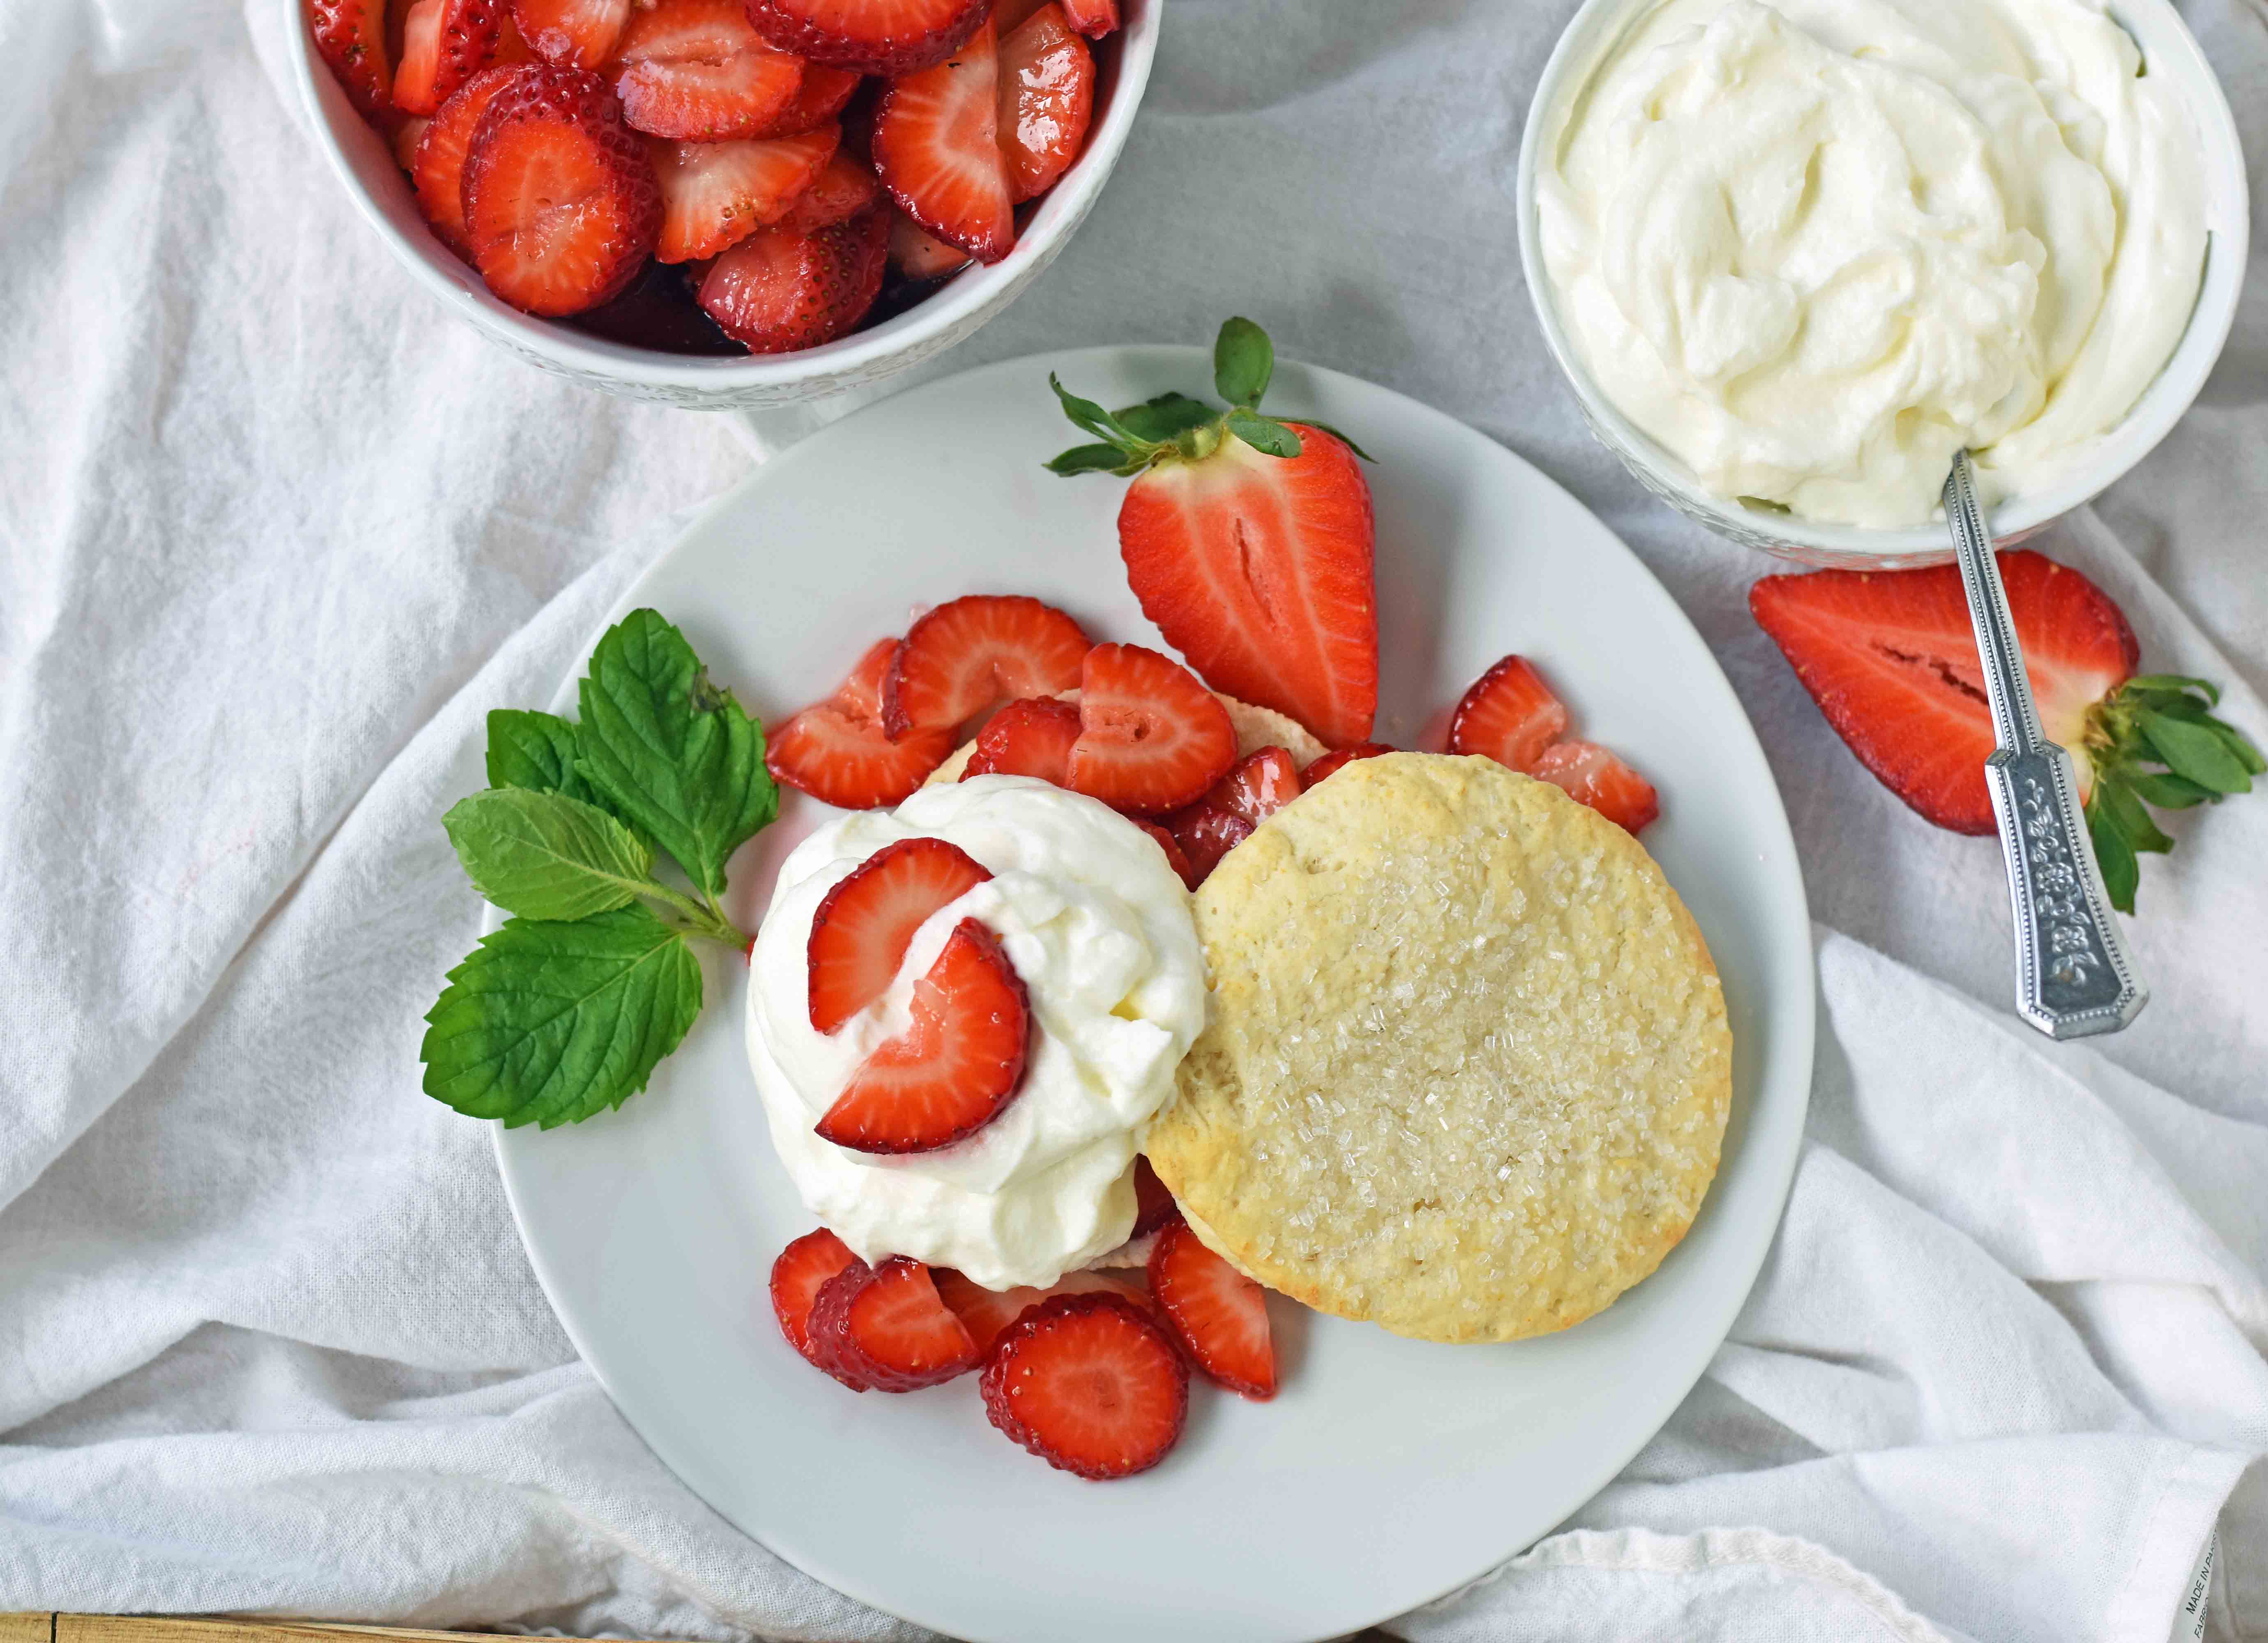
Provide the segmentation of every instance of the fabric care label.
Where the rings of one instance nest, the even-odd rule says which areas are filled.
[[[2219,1539],[2217,1527],[2210,1535],[2186,1588],[2169,1637],[2169,1643],[2201,1643],[2206,1632],[2208,1606],[2213,1573],[2219,1557]]]

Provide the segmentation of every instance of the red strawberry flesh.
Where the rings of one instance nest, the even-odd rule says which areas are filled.
[[[720,254],[701,281],[700,305],[723,329],[755,353],[779,353],[821,346],[849,332],[864,318],[880,290],[885,265],[887,217],[879,207],[844,221],[806,233],[782,228],[760,229]]]
[[[880,189],[870,169],[853,157],[837,151],[824,162],[779,220],[779,225],[792,232],[807,232],[842,223],[876,205],[881,199]],[[828,126],[828,133],[839,133],[839,128]]]
[[[1565,734],[1569,720],[1565,708],[1524,657],[1513,653],[1495,663],[1469,689],[1454,711],[1447,746],[1451,754],[1486,755],[1515,770],[1530,773],[1545,749]]]
[[[1167,863],[1189,890],[1195,892],[1204,876],[1198,872],[1176,837],[1163,827],[1151,822],[1138,821],[1137,824],[1158,844],[1167,857]]]
[[[954,749],[951,729],[911,733],[894,741],[881,724],[881,689],[902,641],[888,637],[872,646],[834,696],[766,730],[766,767],[776,779],[828,804],[848,809],[893,806],[909,795]]]
[[[1289,752],[1273,746],[1258,749],[1241,762],[1196,803],[1171,816],[1166,823],[1200,882],[1224,855],[1253,832],[1260,822],[1302,792],[1303,781]]]
[[[919,837],[894,843],[875,852],[829,890],[815,911],[807,946],[809,1019],[814,1030],[829,1035],[887,992],[900,969],[913,936],[930,917],[993,875],[959,848],[942,838]]]
[[[1138,1238],[1159,1230],[1180,1218],[1178,1205],[1157,1175],[1145,1156],[1138,1155],[1132,1170],[1138,1205],[1137,1217],[1130,1236]]]
[[[1085,144],[1091,117],[1096,71],[1088,44],[1067,23],[1063,6],[1049,0],[1011,33],[1000,35],[998,46],[997,138],[1007,165],[1012,198],[1021,203],[1048,191],[1078,158]]]
[[[752,28],[740,0],[662,0],[650,9],[635,10],[620,39],[612,69],[626,120],[633,128],[658,136],[703,142],[763,136],[793,101],[800,87],[803,66],[799,59],[771,46]]]
[[[1311,788],[1345,765],[1357,760],[1380,756],[1397,750],[1388,745],[1374,742],[1362,742],[1330,752],[1314,761],[1301,772],[1302,788]]]
[[[765,136],[793,136],[836,121],[858,89],[862,78],[857,73],[806,61],[796,95],[776,114],[765,129],[755,135]]]
[[[941,1299],[927,1266],[905,1256],[893,1256],[876,1266],[841,1298],[839,1323],[830,1308],[828,1349],[838,1368],[872,1389],[900,1394],[941,1383],[975,1367],[980,1358],[969,1330]]]
[[[873,1050],[814,1130],[821,1138],[854,1151],[898,1154],[932,1151],[960,1140],[993,1120],[1014,1095],[1026,1067],[1030,1017],[1026,988],[990,931],[973,918],[961,921],[928,972],[915,984],[909,1028]]]
[[[902,210],[931,235],[961,247],[983,263],[1006,257],[1015,242],[1011,178],[998,140],[998,63],[989,23],[948,61],[889,83],[877,107],[873,136],[873,158],[880,181]]]
[[[1204,1244],[1184,1220],[1165,1227],[1151,1256],[1149,1270],[1152,1291],[1172,1330],[1196,1364],[1215,1381],[1257,1402],[1271,1398],[1278,1389],[1278,1374],[1264,1290]]]
[[[405,18],[401,57],[394,79],[393,99],[396,107],[407,113],[430,115],[471,77],[493,62],[503,15],[500,0],[416,0]]]
[[[555,63],[598,71],[611,59],[631,13],[631,0],[512,0],[512,14],[519,33],[537,56]]]
[[[1957,566],[1889,572],[1827,571],[1762,578],[1749,591],[1750,611],[1787,658],[1827,720],[1870,771],[1924,818],[1955,831],[1983,835],[1997,829],[1983,767],[1995,743],[1978,659]],[[2027,549],[2001,553],[1998,561],[2043,730],[2050,739],[2076,751],[2085,740],[2088,711],[2135,672],[2139,648],[2122,611],[2084,575]],[[2076,760],[2082,802],[2093,786],[2092,768],[2085,758]]]
[[[901,77],[946,60],[982,26],[987,16],[987,0],[747,0],[751,23],[778,48],[815,63],[867,74]]]
[[[933,1269],[932,1274],[941,1299],[957,1314],[975,1341],[980,1359],[988,1356],[1001,1335],[1034,1307],[1057,1295],[1094,1293],[1117,1296],[1147,1308],[1150,1297],[1125,1278],[1087,1270],[1067,1272],[1053,1285],[1046,1287],[1020,1286],[1000,1291],[985,1288],[951,1269]]]
[[[848,1313],[851,1301],[873,1278],[873,1268],[855,1256],[844,1268],[821,1284],[814,1294],[806,1323],[806,1358],[850,1390],[861,1392],[873,1389],[864,1376],[846,1360]]]
[[[1184,667],[1152,650],[1127,645],[1103,645],[1088,652],[1079,680],[1081,733],[1072,748],[1066,776],[1066,785],[1118,809],[1139,814],[1174,811],[1195,801],[1233,768],[1236,760],[1236,736],[1225,707]]]
[[[775,1260],[770,1278],[770,1294],[777,1320],[787,1342],[806,1359],[818,1366],[821,1360],[810,1335],[809,1323],[815,1299],[826,1283],[858,1260],[829,1229],[821,1227],[790,1242]]]
[[[1295,458],[1271,457],[1232,437],[1204,460],[1160,461],[1133,480],[1122,504],[1117,526],[1129,581],[1145,613],[1208,684],[1233,696],[1289,714],[1330,747],[1346,746],[1368,737],[1377,702],[1378,654],[1372,497],[1352,451],[1340,440],[1311,426],[1291,423],[1302,445]]]
[[[894,735],[915,729],[954,728],[1003,702],[1051,694],[1078,686],[1091,643],[1075,621],[1062,612],[1029,596],[973,595],[950,601],[926,613],[914,623],[884,690],[884,718]]]
[[[357,111],[366,119],[378,120],[392,112],[392,67],[387,48],[386,0],[308,0],[309,29],[318,51]]]
[[[991,774],[1025,776],[1065,786],[1071,750],[1080,732],[1079,711],[1075,704],[1049,696],[1012,700],[992,716],[977,736],[961,779]]]
[[[754,232],[786,215],[817,179],[839,142],[839,130],[828,127],[792,137],[697,143],[652,139],[648,144],[663,203],[663,220],[655,254],[667,263],[715,257]]]
[[[989,1418],[1007,1437],[1059,1470],[1097,1480],[1130,1476],[1158,1464],[1177,1442],[1186,1420],[1189,1367],[1165,1330],[1132,1301],[1097,1293],[1059,1296],[1028,1310],[999,1337],[979,1380]]]
[[[519,65],[491,67],[475,75],[455,92],[425,126],[412,157],[410,167],[413,187],[419,207],[437,237],[462,256],[468,249],[464,208],[463,169],[469,142],[483,112],[497,92],[523,71]]]
[[[1635,835],[1659,815],[1658,798],[1653,785],[1611,751],[1588,741],[1572,740],[1555,743],[1537,758],[1531,774],[1562,789],[1572,798]]]
[[[580,70],[527,64],[492,97],[476,124],[466,156],[463,181],[466,227],[474,262],[496,295],[528,313],[555,317],[580,312],[604,301],[630,284],[653,248],[660,225],[660,201],[650,159],[636,137],[622,123],[618,106],[602,80]]]
[[[1116,31],[1120,26],[1119,0],[1064,0],[1064,5],[1070,25],[1080,33],[1090,39],[1100,39]]]

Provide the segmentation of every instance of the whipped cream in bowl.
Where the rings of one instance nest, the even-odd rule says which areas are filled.
[[[1531,107],[1519,178],[1523,265],[1544,332],[1595,432],[1665,499],[1738,540],[1822,562],[1945,556],[1938,497],[1954,452],[1970,448],[2003,536],[2034,527],[2088,498],[2142,456],[2196,396],[2232,321],[2247,233],[2242,161],[2226,102],[2194,42],[2166,0],[2130,0],[2114,14],[2084,0],[1588,0],[1564,34]]]
[[[1130,1168],[1143,1128],[1174,1092],[1175,1069],[1205,1021],[1206,970],[1185,890],[1154,840],[1097,801],[1027,777],[987,777],[923,787],[894,811],[846,813],[804,841],[784,861],[752,953],[746,1043],[776,1149],[808,1209],[864,1259],[898,1254],[950,1268],[988,1287],[1042,1286],[1123,1245],[1136,1219]],[[1002,1112],[975,1134],[934,1152],[883,1156],[848,1151],[813,1132],[866,1055],[908,1027],[914,986],[962,918],[976,918],[998,939],[1027,991],[1031,1031],[1023,1079]],[[814,915],[830,889],[885,844],[924,836],[954,843],[993,875],[930,917],[914,935],[896,979],[879,1001],[828,1035],[809,1021],[807,947]]]

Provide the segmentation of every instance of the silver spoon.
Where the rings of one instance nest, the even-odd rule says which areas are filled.
[[[1973,622],[1997,746],[1984,767],[2007,868],[2017,949],[2017,1008],[2029,1025],[2058,1040],[2117,1031],[2131,1023],[2147,1000],[2147,991],[2136,977],[2103,886],[2078,803],[2073,758],[2046,738],[2039,720],[1966,450],[1957,453],[1942,495]]]

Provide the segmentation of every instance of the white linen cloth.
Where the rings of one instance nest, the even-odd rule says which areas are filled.
[[[733,1531],[658,1466],[574,1359],[524,1263],[481,1126],[418,1094],[418,1020],[479,917],[437,820],[478,778],[481,714],[544,701],[608,603],[747,460],[727,422],[609,400],[537,373],[447,321],[357,220],[257,61],[280,62],[282,1],[0,1],[0,1609],[225,1610],[714,1639],[921,1636],[830,1593]],[[2014,1022],[1998,849],[1926,828],[1850,758],[1744,611],[1746,585],[1778,566],[1709,539],[1652,501],[1584,433],[1536,336],[1518,274],[1509,187],[1528,91],[1572,1],[1431,0],[1394,6],[1173,0],[1149,103],[1101,209],[1024,301],[940,368],[1074,343],[1204,339],[1231,311],[1260,318],[1283,350],[1395,386],[1487,430],[1572,488],[1649,561],[1705,630],[1757,723],[1793,818],[1816,924],[1822,1006],[1810,1131],[1778,1243],[1733,1336],[1665,1431],[1566,1528],[1480,1583],[1389,1628],[1410,1639],[2130,1639],[2268,1638],[2268,796],[2170,819],[2178,853],[2146,862],[2132,944],[2154,1000],[2124,1035],[2057,1048]],[[2228,714],[2267,741],[2268,264],[2259,259],[2234,340],[2200,406],[2138,472],[2042,543],[2122,601],[2152,667],[2221,679]],[[2268,14],[2243,0],[2188,4],[2268,178]],[[2191,1576],[2218,1520],[2220,1562],[2202,1613]]]

